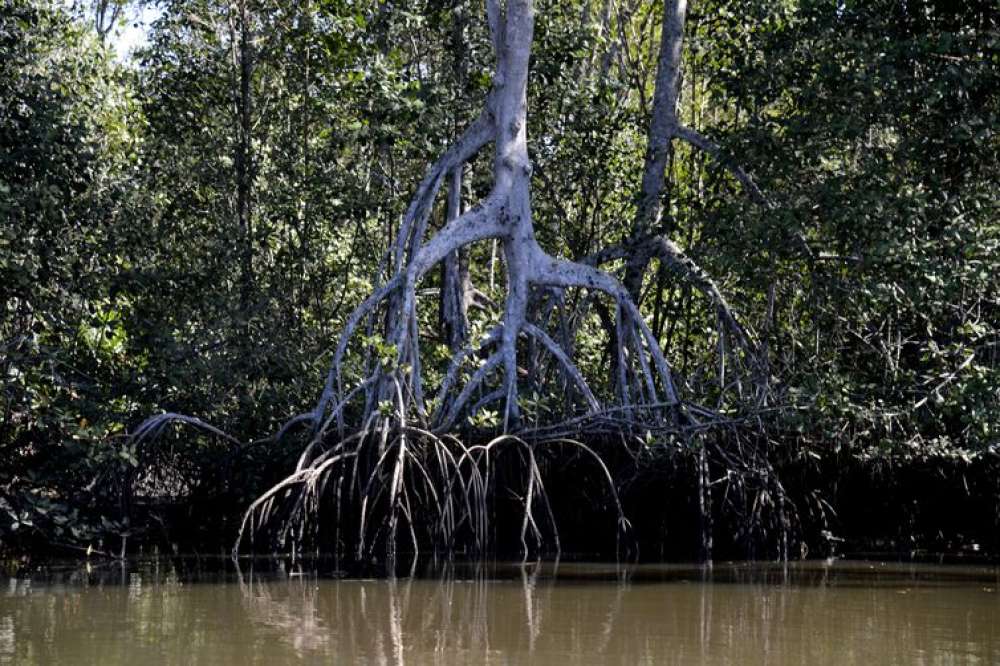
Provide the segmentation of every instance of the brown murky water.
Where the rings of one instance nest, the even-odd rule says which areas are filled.
[[[206,664],[221,665],[305,663],[368,664],[810,664],[1000,664],[1000,571],[990,567],[943,567],[850,563],[790,565],[716,565],[712,570],[678,566],[538,565],[499,567],[488,573],[454,570],[446,577],[386,580],[324,579],[279,568],[266,573],[179,574],[170,564],[145,564],[0,579],[0,664]]]

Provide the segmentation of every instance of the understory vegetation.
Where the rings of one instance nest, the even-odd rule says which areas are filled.
[[[1000,17],[993,2],[780,0],[301,0],[161,0],[144,40],[127,57],[116,55],[114,17],[131,21],[136,5],[0,0],[0,552],[125,554],[142,549],[326,552],[361,561],[414,552],[470,556],[584,552],[606,557],[797,557],[857,549],[999,552],[1000,527]]]

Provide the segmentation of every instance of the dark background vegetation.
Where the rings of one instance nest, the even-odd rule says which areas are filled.
[[[374,272],[422,170],[472,117],[489,87],[490,55],[479,1],[165,0],[145,46],[124,63],[113,57],[113,33],[102,37],[93,27],[93,7],[28,0],[0,0],[0,552],[52,547],[119,551],[123,536],[184,549],[231,544],[240,510],[293,465],[302,443],[259,440],[314,403],[341,323],[372,285]],[[723,168],[681,145],[673,156],[665,204],[671,237],[712,274],[768,354],[776,398],[754,439],[780,467],[812,554],[831,552],[843,535],[872,548],[996,548],[1000,441],[1000,13],[992,0],[962,2],[923,0],[698,0],[689,14],[681,102],[684,121],[718,140],[756,179],[776,205],[756,207]],[[530,95],[536,226],[545,249],[577,259],[629,234],[642,163],[658,40],[660,3],[622,1],[607,31],[598,0],[540,0]],[[692,481],[667,447],[652,446],[639,469],[630,467],[626,500],[646,552],[687,556]],[[642,306],[681,377],[698,373],[714,347],[707,305],[655,265]],[[148,415],[166,411],[198,415],[249,445],[177,429],[146,450],[124,436]],[[738,546],[739,521],[720,514],[717,540],[750,557],[771,554]],[[563,475],[553,461],[554,483],[586,499],[586,475]],[[601,347],[580,347],[582,369],[601,375]],[[473,257],[475,282],[489,289],[489,254]],[[607,77],[580,77],[581,62],[607,59]],[[486,193],[486,179],[467,184],[470,201]],[[454,21],[468,22],[463,44],[455,44]],[[430,354],[447,355],[443,340],[427,339]],[[454,68],[456,49],[466,52],[468,72]],[[423,313],[433,332],[436,311]]]

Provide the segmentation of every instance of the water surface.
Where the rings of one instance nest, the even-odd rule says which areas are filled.
[[[945,567],[842,562],[783,566],[738,564],[701,567],[557,564],[495,566],[488,571],[458,568],[431,578],[367,579],[329,579],[283,565],[239,571],[209,571],[163,562],[144,562],[118,566],[58,569],[0,578],[0,664],[270,664],[299,663],[376,664],[866,664],[1000,664],[1000,571],[990,567]]]

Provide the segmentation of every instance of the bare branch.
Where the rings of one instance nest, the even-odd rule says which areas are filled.
[[[754,201],[762,206],[769,207],[770,203],[749,174],[733,160],[724,154],[720,146],[698,132],[686,126],[678,126],[675,131],[677,136],[711,156],[723,166],[729,170],[733,175],[747,190]]]

